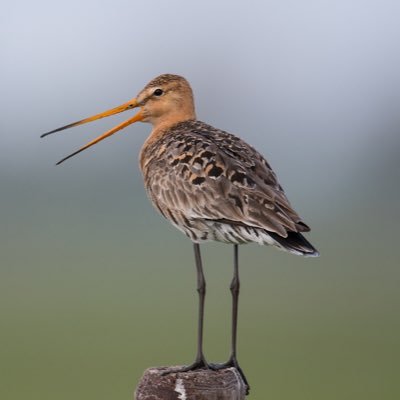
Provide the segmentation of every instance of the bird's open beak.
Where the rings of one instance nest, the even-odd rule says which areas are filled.
[[[133,99],[119,106],[101,113],[97,114],[93,116],[67,125],[41,135],[43,137],[60,131],[87,123],[125,111],[139,106],[139,105],[136,99]],[[68,159],[106,138],[135,122],[143,120],[143,115],[141,110],[136,115],[130,118],[111,129],[85,145],[78,150],[59,161],[56,165],[58,165]]]

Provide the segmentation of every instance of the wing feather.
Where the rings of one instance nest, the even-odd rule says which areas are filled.
[[[306,232],[310,228],[305,224],[291,206],[274,172],[264,157],[252,147],[238,137],[198,121],[189,121],[178,125],[161,138],[162,143],[156,143],[153,148],[148,150],[150,159],[144,172],[146,187],[153,201],[156,201],[159,208],[183,213],[188,220],[202,220],[228,221],[232,224],[261,228],[277,234],[282,237],[287,237],[289,232]],[[162,158],[159,153],[159,148],[163,149]]]

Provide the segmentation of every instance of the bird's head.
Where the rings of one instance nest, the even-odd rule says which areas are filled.
[[[165,125],[195,118],[195,114],[193,96],[192,90],[189,84],[185,78],[176,75],[164,74],[154,79],[146,85],[146,87],[140,92],[136,98],[137,103],[141,110],[143,117],[142,121],[149,122],[155,127],[159,125]]]
[[[155,129],[162,128],[167,128],[172,125],[179,122],[195,119],[194,103],[192,90],[186,79],[177,75],[167,74],[163,74],[150,81],[139,93],[137,97],[117,107],[76,122],[69,124],[46,133],[40,136],[43,137],[70,128],[90,122],[135,108],[140,108],[137,114],[111,129],[71,154],[59,161],[57,165],[115,133],[131,124],[139,121],[151,123]]]

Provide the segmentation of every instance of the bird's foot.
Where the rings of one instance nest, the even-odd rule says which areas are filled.
[[[213,369],[207,362],[204,357],[199,357],[191,364],[187,366],[177,367],[173,367],[165,369],[161,374],[163,376],[174,373],[181,373],[198,370],[203,369]]]
[[[235,357],[231,357],[227,362],[218,364],[214,363],[210,364],[209,367],[213,370],[217,371],[218,370],[229,368],[235,368],[239,373],[245,385],[246,395],[248,395],[250,391],[250,387],[248,383],[247,379],[238,363],[236,358]]]

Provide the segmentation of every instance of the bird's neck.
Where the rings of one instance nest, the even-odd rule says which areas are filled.
[[[164,115],[161,121],[151,121],[153,126],[153,130],[147,138],[142,147],[140,154],[140,165],[142,172],[143,172],[146,165],[147,151],[158,141],[165,136],[169,134],[171,128],[177,124],[183,122],[188,121],[192,121],[196,119],[194,111],[190,116],[186,113],[180,115],[176,113],[169,118],[168,116]]]
[[[167,113],[163,113],[158,116],[152,116],[149,120],[153,127],[152,133],[162,130],[166,130],[170,127],[177,124],[177,123],[189,120],[196,120],[196,115],[193,106],[189,105],[182,105],[179,109],[175,109],[172,111]]]

